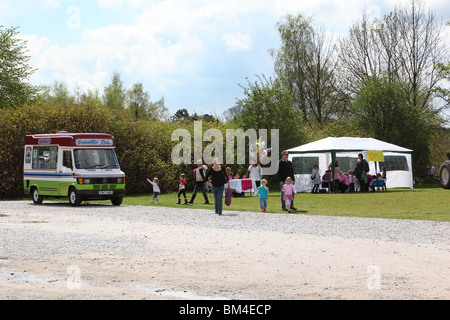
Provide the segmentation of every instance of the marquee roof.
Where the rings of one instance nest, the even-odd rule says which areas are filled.
[[[337,137],[329,137],[324,139],[323,139],[289,149],[288,152],[293,153],[325,152],[338,151],[369,151],[367,150],[376,151],[392,152],[405,153],[412,153],[412,150],[389,143],[372,138]]]

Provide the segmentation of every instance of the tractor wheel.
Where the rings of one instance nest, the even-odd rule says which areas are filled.
[[[441,184],[444,189],[450,189],[450,160],[446,160],[441,166],[439,172],[439,177]]]

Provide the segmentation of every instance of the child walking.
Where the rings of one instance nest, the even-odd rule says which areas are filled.
[[[179,204],[181,203],[181,199],[180,197],[182,193],[185,201],[184,204],[188,204],[188,203],[185,191],[186,191],[186,176],[183,172],[181,175],[180,173],[179,189],[178,196],[178,200],[177,204]]]
[[[283,200],[285,200],[287,209],[289,214],[291,212],[290,208],[294,198],[293,194],[295,193],[296,194],[297,192],[295,187],[292,183],[292,179],[291,177],[287,177],[283,186],[283,191],[284,193]]]
[[[159,183],[159,179],[155,177],[152,182],[150,179],[147,179],[147,180],[151,185],[152,183],[153,189],[153,194],[152,201],[149,203],[154,203],[156,199],[156,204],[159,204],[158,195],[160,192]]]
[[[266,212],[267,204],[269,189],[266,185],[267,185],[267,181],[266,179],[262,179],[261,182],[261,184],[257,189],[254,195],[255,198],[258,193],[259,193],[260,205],[262,212]]]
[[[350,169],[348,172],[349,191],[350,193],[355,192],[355,176],[354,176],[352,171]]]
[[[386,191],[387,191],[386,184],[387,179],[386,168],[383,166],[381,169],[381,177],[384,182],[383,186],[383,190]]]
[[[321,182],[321,179],[319,170],[319,166],[316,164],[313,169],[311,177],[313,185],[313,189],[312,189],[311,193],[318,193],[319,186]]]

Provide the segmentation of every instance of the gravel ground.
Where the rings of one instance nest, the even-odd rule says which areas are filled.
[[[0,299],[283,299],[450,299],[450,223],[420,221],[317,216],[225,211],[222,216],[214,214],[212,210],[194,210],[182,206],[178,208],[98,205],[83,205],[75,209],[66,204],[46,202],[36,206],[30,201],[1,201],[0,206]]]

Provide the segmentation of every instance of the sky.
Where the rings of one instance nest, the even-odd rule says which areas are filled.
[[[257,75],[273,76],[273,59],[267,51],[280,48],[280,40],[275,26],[287,14],[302,14],[313,17],[315,25],[337,37],[345,35],[352,24],[360,19],[365,11],[369,17],[381,18],[393,10],[396,5],[408,3],[408,0],[204,0],[163,0],[155,1],[133,0],[35,0],[9,1],[0,0],[0,25],[6,28],[17,27],[21,38],[26,39],[30,66],[37,69],[30,80],[33,84],[51,85],[56,81],[65,83],[71,91],[98,90],[101,95],[105,86],[110,84],[114,72],[119,72],[126,88],[130,88],[135,83],[141,82],[153,101],[163,98],[171,114],[184,107],[191,113],[221,115],[236,104],[236,99],[244,98],[240,85],[247,86],[247,78],[252,82],[257,80]],[[424,3],[445,21],[450,21],[450,2],[446,0],[429,0]]]

